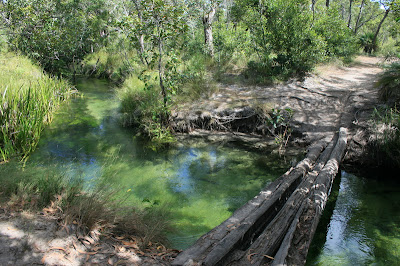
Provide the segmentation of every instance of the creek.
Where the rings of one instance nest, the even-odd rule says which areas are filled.
[[[381,177],[375,179],[359,177],[342,171],[335,180],[329,200],[320,221],[307,258],[307,265],[400,265],[400,186],[399,181],[388,181]]]
[[[69,177],[81,177],[89,187],[95,184],[99,180],[118,191],[120,196],[126,198],[126,204],[145,206],[163,205],[169,214],[173,230],[167,234],[172,247],[182,249],[194,243],[198,237],[207,232],[227,218],[238,208],[258,193],[262,188],[285,172],[289,166],[288,160],[270,154],[250,151],[233,144],[212,143],[199,139],[188,141],[180,141],[168,149],[155,151],[147,147],[146,141],[134,136],[132,129],[125,129],[120,126],[118,110],[119,102],[113,92],[105,82],[97,80],[82,80],[76,85],[82,96],[65,103],[55,115],[53,121],[46,129],[36,150],[29,159],[25,169],[35,169],[37,175],[49,171],[57,171]],[[321,220],[308,257],[308,265],[363,265],[376,263],[382,265],[400,265],[400,187],[390,183],[356,177],[343,171],[341,177],[336,179],[329,202]]]
[[[90,187],[100,183],[115,190],[120,198],[124,198],[124,204],[143,207],[162,206],[170,220],[172,229],[167,236],[173,248],[182,249],[192,244],[203,234],[207,232],[227,218],[238,208],[258,193],[265,185],[274,180],[287,170],[289,163],[279,156],[267,155],[246,150],[237,145],[209,142],[199,139],[180,141],[168,148],[155,151],[148,147],[148,143],[139,137],[135,137],[133,129],[125,129],[120,126],[118,107],[120,103],[106,82],[98,80],[81,80],[77,85],[80,96],[65,103],[55,115],[51,124],[46,128],[37,148],[28,161],[25,168],[39,174],[57,171],[70,178],[79,177]]]

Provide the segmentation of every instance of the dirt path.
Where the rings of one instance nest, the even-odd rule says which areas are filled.
[[[197,103],[186,106],[180,109],[177,116],[188,117],[193,121],[200,120],[208,115],[212,117],[217,114],[243,111],[248,106],[268,105],[280,109],[290,108],[295,112],[291,124],[295,132],[302,134],[301,141],[308,143],[316,139],[325,138],[330,139],[335,131],[341,126],[349,127],[353,122],[357,124],[359,119],[365,119],[364,113],[370,111],[377,102],[377,89],[373,86],[382,69],[379,65],[384,62],[381,58],[361,56],[350,66],[346,67],[324,66],[317,68],[316,73],[309,76],[303,81],[292,81],[288,83],[266,87],[256,86],[222,85],[217,93],[213,94],[209,99],[202,99]]]

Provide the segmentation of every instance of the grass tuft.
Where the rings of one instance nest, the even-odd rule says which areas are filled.
[[[15,156],[25,158],[35,149],[44,126],[51,121],[53,113],[61,103],[70,96],[72,92],[71,87],[66,81],[50,77],[44,74],[40,68],[34,66],[27,58],[10,53],[0,54],[0,157],[0,161],[6,161]]]

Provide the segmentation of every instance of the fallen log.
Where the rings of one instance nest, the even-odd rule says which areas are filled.
[[[258,195],[236,211],[232,216],[215,228],[203,236],[192,246],[183,252],[173,261],[172,265],[187,265],[191,263],[196,263],[204,265],[214,265],[221,262],[233,250],[238,249],[245,249],[262,231],[268,223],[272,220],[301,181],[307,172],[311,170],[320,154],[328,143],[321,141],[310,147],[306,157],[293,168],[288,171],[261,191]]]
[[[172,265],[263,265],[267,264],[282,265],[301,265],[305,263],[307,252],[330,191],[332,182],[336,174],[347,143],[346,130],[342,127],[326,148],[326,143],[320,142],[310,148],[306,158],[264,189],[255,197],[239,209],[229,218],[221,224],[200,238],[194,245],[183,252],[173,261]]]
[[[320,156],[315,166],[312,171],[309,171],[303,180],[289,198],[283,207],[280,211],[269,224],[255,242],[251,245],[247,251],[242,251],[236,252],[237,254],[233,256],[231,260],[227,260],[226,265],[246,265],[251,263],[251,265],[263,265],[271,261],[278,249],[282,246],[282,242],[290,227],[293,221],[299,216],[298,212],[301,207],[303,202],[308,198],[312,188],[315,183],[319,173],[324,168],[334,149],[337,138],[337,136],[335,136],[328,146]],[[253,255],[249,257],[250,253]]]
[[[329,160],[321,171],[316,180],[315,184],[312,188],[311,194],[307,201],[303,203],[301,210],[299,210],[298,217],[293,222],[290,229],[287,234],[278,252],[272,265],[303,265],[305,264],[309,248],[317,227],[318,223],[326,204],[335,177],[338,172],[340,163],[344,155],[344,153],[347,143],[347,129],[340,128],[338,140],[336,145]]]

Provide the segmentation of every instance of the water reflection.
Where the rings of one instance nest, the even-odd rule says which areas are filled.
[[[400,189],[398,184],[384,181],[385,180],[375,180],[360,178],[342,171],[341,182],[333,212],[328,225],[320,224],[316,234],[323,234],[325,229],[326,238],[322,241],[317,237],[313,242],[308,259],[307,265],[400,265]]]
[[[99,180],[108,187],[112,187],[119,192],[119,196],[124,198],[126,203],[136,206],[158,204],[169,205],[168,210],[175,230],[168,235],[174,248],[184,248],[191,244],[200,236],[227,218],[237,208],[258,193],[260,189],[287,170],[287,165],[282,159],[272,158],[238,148],[215,145],[201,141],[193,142],[189,144],[181,143],[178,147],[156,152],[148,149],[142,141],[132,136],[132,132],[121,128],[116,118],[118,102],[103,82],[95,81],[85,82],[78,86],[84,97],[75,99],[61,108],[54,118],[54,122],[49,126],[40,142],[37,150],[30,158],[27,167],[38,165],[50,171],[60,171],[70,177],[79,176],[92,185]]]

